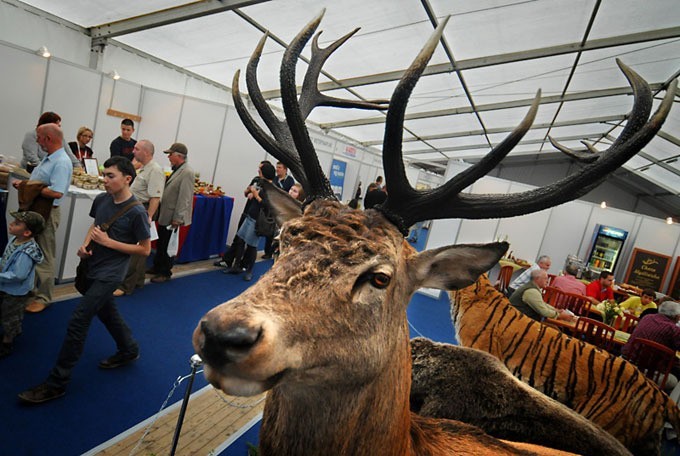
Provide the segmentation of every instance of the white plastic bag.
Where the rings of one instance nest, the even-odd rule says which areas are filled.
[[[178,251],[179,243],[179,228],[173,230],[173,226],[170,226],[165,227],[169,230],[172,230],[172,233],[169,240],[166,252],[169,257],[173,257],[177,255]]]
[[[155,222],[151,222],[149,228],[150,226],[150,241],[154,241],[158,239],[158,234]]]

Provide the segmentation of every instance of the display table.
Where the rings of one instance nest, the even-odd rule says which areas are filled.
[[[192,222],[190,226],[180,228],[180,247],[176,262],[185,263],[207,259],[213,256],[223,253],[225,249],[231,215],[235,199],[227,196],[218,197],[199,195],[194,195]]]

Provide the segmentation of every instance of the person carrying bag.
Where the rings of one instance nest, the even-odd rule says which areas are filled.
[[[75,286],[76,290],[83,295],[86,293],[89,287],[89,281],[87,277],[88,271],[88,259],[82,257],[76,269]],[[142,205],[139,201],[133,201],[122,208],[106,222],[100,226],[100,229],[105,232],[109,229],[118,218],[126,213],[130,209],[135,206]],[[88,245],[88,249],[91,249],[92,240]]]

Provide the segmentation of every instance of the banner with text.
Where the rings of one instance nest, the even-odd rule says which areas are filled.
[[[339,160],[333,159],[331,166],[331,170],[329,179],[331,187],[338,200],[342,200],[342,196],[347,163]]]

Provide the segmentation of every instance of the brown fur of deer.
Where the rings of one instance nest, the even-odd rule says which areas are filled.
[[[670,422],[676,430],[680,430],[680,411],[675,403],[633,365],[621,358],[564,334],[527,317],[513,307],[506,298],[491,285],[486,277],[482,277],[473,285],[452,294],[451,312],[458,341],[464,346],[483,350],[499,358],[517,378],[576,411],[600,426],[618,439],[636,455],[659,455],[660,433],[666,421]]]
[[[299,55],[319,25],[321,14],[298,34],[285,51],[281,67],[281,97],[286,120],[280,120],[267,105],[257,84],[256,70],[267,35],[257,47],[247,66],[246,82],[251,100],[271,135],[252,118],[240,95],[238,71],[232,87],[235,106],[248,131],[266,151],[287,165],[308,194],[303,215],[299,204],[286,194],[266,185],[266,197],[282,226],[280,259],[259,282],[236,298],[206,313],[194,332],[193,345],[205,361],[205,375],[213,385],[235,395],[253,395],[269,389],[260,436],[261,454],[387,454],[392,455],[497,454],[556,454],[560,451],[523,444],[501,442],[472,426],[453,421],[427,419],[409,412],[410,366],[406,306],[413,292],[421,286],[451,290],[470,285],[502,255],[508,244],[448,246],[418,254],[403,240],[409,226],[419,220],[455,217],[480,218],[513,216],[540,210],[574,198],[588,191],[653,138],[673,100],[663,102],[664,108],[646,123],[652,98],[642,79],[622,66],[636,93],[635,122],[628,122],[619,140],[584,168],[581,173],[564,181],[565,188],[550,186],[510,198],[504,195],[469,195],[460,192],[495,166],[527,132],[540,101],[539,95],[522,124],[485,159],[436,190],[415,191],[406,179],[401,148],[404,115],[410,94],[440,40],[446,21],[442,22],[393,92],[386,118],[383,164],[389,196],[379,208],[361,213],[339,204],[322,170],[304,121],[315,106],[385,109],[385,100],[342,100],[319,93],[317,83],[323,63],[354,31],[321,50],[317,34],[312,41],[312,54],[299,99],[294,79]]]
[[[477,426],[494,437],[512,440],[519,440],[584,455],[627,455],[631,454],[621,443],[597,425],[560,403],[550,398],[517,379],[510,372],[496,357],[480,350],[433,342],[422,338],[411,339],[412,363],[411,410],[423,416],[452,419]]]

